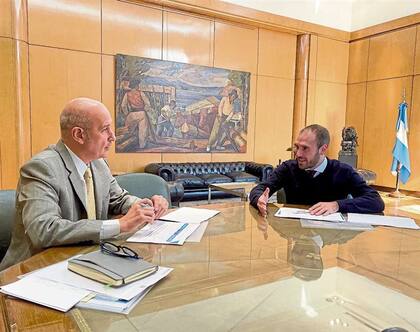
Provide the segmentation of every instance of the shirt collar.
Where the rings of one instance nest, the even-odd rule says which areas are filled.
[[[318,173],[323,173],[327,166],[327,159],[324,155],[324,158],[322,162],[313,170],[317,172]]]
[[[66,145],[64,144],[70,155],[81,178],[84,179],[84,174],[86,170],[88,167],[70,148]]]

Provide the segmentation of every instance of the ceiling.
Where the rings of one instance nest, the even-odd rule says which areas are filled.
[[[275,14],[322,25],[350,32],[356,31],[371,26],[409,15],[420,13],[420,0],[221,0],[223,1]]]

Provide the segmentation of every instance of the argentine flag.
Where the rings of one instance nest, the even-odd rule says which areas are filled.
[[[407,135],[408,131],[408,127],[407,110],[408,106],[406,102],[402,102],[399,106],[399,113],[396,126],[396,139],[395,144],[393,150],[393,160],[391,168],[391,172],[395,177],[397,175],[397,171],[398,163],[399,162],[400,171],[399,178],[405,185],[411,173],[410,166],[410,160],[409,155]]]

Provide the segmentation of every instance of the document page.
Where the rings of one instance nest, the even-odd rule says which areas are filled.
[[[203,236],[208,225],[208,221],[204,221],[206,222],[202,222],[198,228],[186,239],[186,242],[200,242]]]
[[[416,229],[420,229],[420,228],[415,222],[412,218],[401,217],[393,216],[385,216],[368,214],[364,214],[348,213],[348,223],[354,223],[374,225],[383,226],[388,226],[400,228]]]
[[[344,222],[344,219],[341,213],[335,213],[325,216],[319,216],[311,215],[307,209],[281,207],[275,214],[276,217],[287,218],[309,219],[310,220],[318,220],[334,222]]]
[[[157,220],[152,224],[148,224],[137,232],[127,239],[127,242],[155,243],[164,244],[169,244],[182,245],[185,241],[200,225],[200,224],[177,223],[173,222],[168,222],[161,220]]]
[[[169,221],[187,223],[200,223],[211,218],[220,212],[220,211],[208,209],[203,209],[187,207],[183,207],[169,213],[159,219]]]
[[[56,282],[36,277],[31,274],[13,283],[1,287],[1,292],[5,294],[19,298],[45,306],[64,312],[68,311],[70,309],[83,298],[89,295],[90,291],[70,286]]]

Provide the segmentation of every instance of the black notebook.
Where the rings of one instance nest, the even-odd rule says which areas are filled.
[[[79,256],[68,261],[68,269],[76,273],[96,281],[113,286],[120,286],[146,277],[154,273],[158,270],[158,266],[150,263],[142,259],[128,258],[111,255],[99,251],[95,251],[90,253]]]

